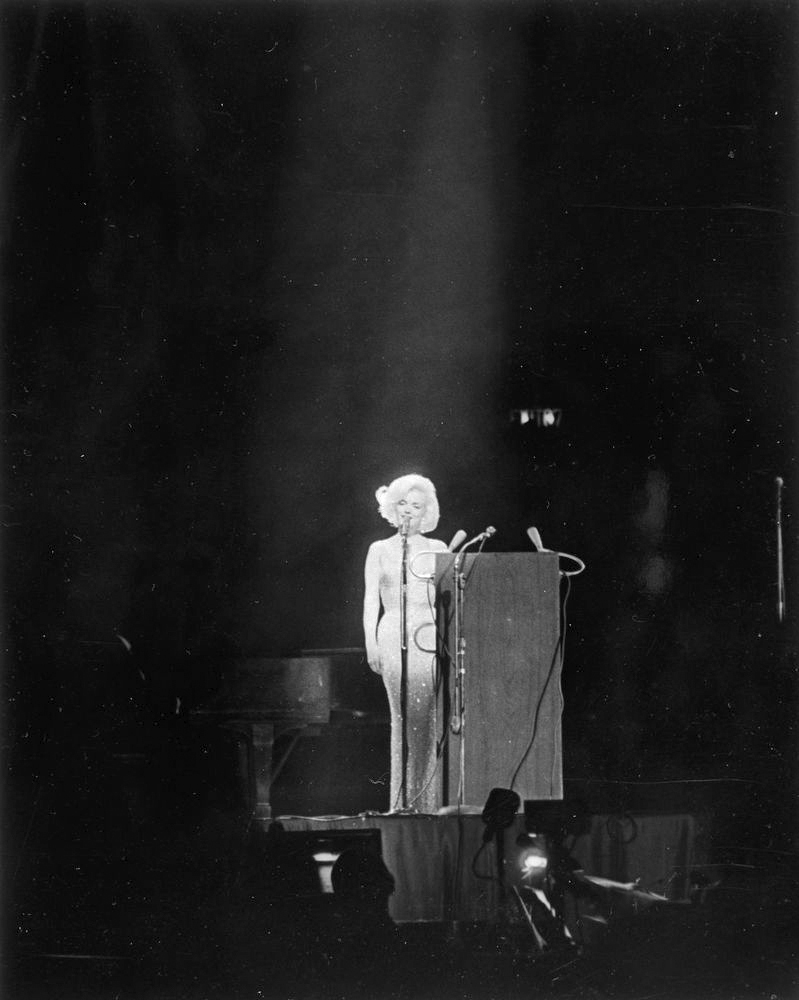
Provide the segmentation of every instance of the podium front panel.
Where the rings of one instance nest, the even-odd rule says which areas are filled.
[[[554,553],[465,553],[456,573],[454,554],[437,554],[435,579],[441,677],[439,724],[443,746],[441,770],[443,805],[484,806],[492,787],[513,788],[522,800],[563,798],[560,670],[559,557]],[[460,579],[460,658],[456,633],[456,600]],[[462,667],[462,713],[458,712],[455,686]],[[460,732],[453,732],[455,718],[461,720]]]

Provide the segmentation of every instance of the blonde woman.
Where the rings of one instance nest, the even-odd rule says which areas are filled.
[[[366,559],[363,619],[366,653],[370,668],[382,676],[387,693],[391,723],[391,773],[390,810],[406,809],[424,813],[435,813],[440,803],[440,783],[436,778],[436,713],[437,675],[434,589],[430,578],[435,570],[435,553],[449,551],[443,542],[423,536],[438,527],[439,507],[435,487],[428,478],[410,473],[375,491],[380,515],[397,530],[391,536],[371,543]],[[407,653],[403,658],[402,613],[403,550],[406,570],[405,632]],[[403,659],[406,663],[405,712],[403,716],[402,679]]]

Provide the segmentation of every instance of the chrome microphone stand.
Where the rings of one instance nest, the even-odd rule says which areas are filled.
[[[465,546],[457,553],[453,566],[454,626],[455,670],[452,718],[450,724],[452,734],[460,737],[459,745],[457,805],[461,807],[464,803],[465,783],[465,745],[462,736],[464,716],[465,639],[463,633],[463,607],[464,575],[461,570],[461,561]]]
[[[777,544],[777,609],[778,621],[783,622],[785,615],[785,588],[783,562],[782,510],[782,491],[784,483],[782,477],[777,476],[775,481],[776,487],[776,522]]]
[[[495,534],[496,528],[490,527],[483,532],[466,542],[457,553],[453,566],[455,674],[453,699],[454,705],[450,726],[451,734],[460,737],[458,765],[459,771],[457,805],[464,805],[465,787],[465,742],[463,736],[465,720],[465,693],[464,688],[466,653],[466,641],[463,628],[464,593],[466,580],[461,568],[463,556],[468,548],[479,541],[483,547],[486,540]]]
[[[407,518],[403,518],[400,525],[401,545],[400,607],[400,708],[402,723],[401,750],[402,765],[401,796],[403,809],[408,807],[408,763],[409,755],[407,709],[408,693],[408,646],[407,623],[408,552],[408,539],[409,523]]]

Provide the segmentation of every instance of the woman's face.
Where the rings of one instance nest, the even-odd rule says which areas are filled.
[[[420,531],[422,522],[426,514],[427,506],[424,494],[416,488],[412,488],[396,503],[397,520],[400,525],[404,518],[408,518],[409,532],[415,533]]]

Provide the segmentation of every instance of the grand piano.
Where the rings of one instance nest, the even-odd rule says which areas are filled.
[[[336,812],[384,807],[379,787],[360,796],[353,786],[365,782],[368,788],[384,780],[388,761],[388,708],[382,680],[370,670],[360,647],[301,651],[284,657],[250,657],[231,663],[214,694],[189,709],[190,720],[198,726],[220,726],[234,736],[238,749],[237,777],[253,821],[267,828],[273,817],[273,801],[282,776],[295,772],[284,802],[298,812],[317,813],[320,801]],[[326,767],[329,772],[325,798],[314,792],[314,776],[322,780]],[[354,769],[368,767],[371,758],[373,775],[356,775]]]

